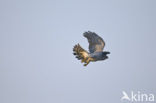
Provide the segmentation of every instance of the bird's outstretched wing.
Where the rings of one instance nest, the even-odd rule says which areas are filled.
[[[96,52],[100,52],[104,50],[103,49],[105,45],[105,43],[102,38],[95,33],[93,32],[87,31],[89,32],[85,32],[83,33],[84,37],[86,37],[88,39],[89,45],[89,49],[90,53]]]
[[[78,43],[77,45],[75,45],[73,49],[74,53],[73,53],[76,57],[79,61],[80,60],[85,61],[86,59],[86,57],[87,59],[89,55],[87,51],[82,48]]]

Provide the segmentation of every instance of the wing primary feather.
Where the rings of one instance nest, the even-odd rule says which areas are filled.
[[[82,60],[88,57],[89,55],[89,53],[85,50],[78,44],[74,46],[73,51],[73,55],[75,55],[78,60]]]

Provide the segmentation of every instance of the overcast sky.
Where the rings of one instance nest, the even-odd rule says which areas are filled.
[[[85,0],[10,0],[1,0],[0,3],[0,103],[121,103],[120,99],[122,95],[122,91],[128,92],[132,91],[144,93],[152,93],[156,94],[156,85],[155,81],[156,75],[156,0]],[[82,33],[89,30],[95,32],[103,38],[106,43],[104,50],[112,52],[111,53],[108,60],[92,63],[85,67],[72,55],[72,49],[75,44],[79,43],[84,49],[88,50],[88,44],[87,39],[83,37]]]

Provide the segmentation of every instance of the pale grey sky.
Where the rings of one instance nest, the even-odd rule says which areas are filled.
[[[1,0],[0,3],[0,103],[121,103],[120,99],[122,95],[123,90],[129,92],[130,90],[156,94],[156,86],[155,82],[156,74],[156,9],[156,0],[76,0]],[[88,41],[82,36],[83,32],[89,30],[95,32],[101,36],[105,40],[106,44],[105,50],[110,51],[109,59],[99,62],[91,63],[85,68],[72,54],[72,49],[75,44],[79,43],[84,48],[88,51]]]

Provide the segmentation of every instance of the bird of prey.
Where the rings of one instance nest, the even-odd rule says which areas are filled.
[[[84,61],[84,66],[86,66],[91,62],[93,62],[107,59],[109,57],[106,55],[111,53],[107,51],[103,51],[103,49],[105,45],[105,43],[102,38],[95,33],[90,31],[86,32],[85,33],[84,31],[83,36],[87,38],[89,43],[89,52],[88,52],[82,48],[79,44],[75,45],[73,49],[73,53],[79,61],[80,59],[82,64]]]

